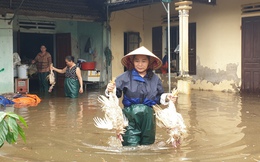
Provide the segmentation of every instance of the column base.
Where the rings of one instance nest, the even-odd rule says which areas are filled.
[[[190,84],[191,86],[191,81],[189,80],[178,80],[177,83],[177,85],[179,93],[186,94],[190,94],[191,92],[191,88]]]

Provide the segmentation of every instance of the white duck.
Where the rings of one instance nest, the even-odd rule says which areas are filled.
[[[169,104],[167,108],[163,109],[158,105],[154,105],[153,108],[154,109],[157,122],[157,125],[161,128],[166,128],[167,132],[170,137],[166,142],[169,144],[170,142],[175,147],[177,147],[180,143],[186,130],[186,125],[185,127],[184,121],[181,114],[176,111],[176,108],[174,103],[172,102],[174,101],[169,101]],[[177,89],[174,89],[172,92],[173,95],[177,97],[178,93]]]
[[[124,134],[125,130],[125,127],[128,126],[128,121],[126,117],[124,115],[122,111],[122,109],[119,105],[119,100],[116,95],[116,87],[113,92],[109,92],[108,98],[102,95],[101,94],[98,98],[98,100],[102,105],[101,107],[105,114],[104,118],[94,117],[93,119],[95,123],[94,123],[97,128],[112,130],[115,130],[117,135]]]

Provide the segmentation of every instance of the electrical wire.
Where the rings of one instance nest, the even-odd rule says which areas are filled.
[[[0,18],[2,20],[11,20],[7,23],[10,24],[11,24],[11,23],[17,14],[18,12],[25,0],[22,0],[22,1],[18,7],[14,12],[14,16],[13,14],[12,18]]]

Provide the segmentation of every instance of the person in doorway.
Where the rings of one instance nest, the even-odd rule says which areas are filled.
[[[52,58],[49,52],[47,52],[47,47],[46,49],[45,45],[41,45],[40,49],[41,51],[42,52],[38,53],[34,60],[32,60],[33,65],[35,62],[37,69],[39,82],[40,92],[48,92],[49,86],[48,80],[45,78],[49,75],[50,69],[50,65],[52,62]]]
[[[66,67],[62,69],[58,69],[54,67],[51,64],[51,69],[59,73],[65,73],[64,88],[65,92],[65,96],[68,97],[73,98],[77,98],[79,93],[83,93],[83,82],[80,68],[76,66],[75,62],[74,61],[74,57],[72,56],[66,56],[65,61],[67,66]]]
[[[163,57],[162,61],[162,65],[160,69],[161,69],[162,74],[164,74],[168,73],[168,55],[167,54]]]
[[[108,96],[108,92],[112,92],[116,87],[116,94],[119,99],[123,95],[123,100],[122,100],[124,107],[123,112],[128,119],[129,123],[124,134],[117,135],[121,141],[123,146],[149,145],[155,143],[155,128],[156,128],[154,112],[152,107],[153,105],[162,103],[170,99],[175,102],[176,98],[175,98],[169,93],[165,93],[160,78],[152,71],[160,68],[162,64],[161,60],[146,48],[142,46],[131,52],[122,58],[121,62],[128,70],[116,78],[115,83],[109,83],[106,88],[105,92]]]

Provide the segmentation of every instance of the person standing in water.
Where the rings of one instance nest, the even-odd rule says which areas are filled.
[[[65,74],[64,86],[65,94],[66,97],[75,98],[77,98],[79,93],[83,93],[83,82],[80,68],[76,66],[76,65],[74,61],[74,57],[72,56],[67,56],[66,55],[65,60],[67,66],[65,68],[61,69],[56,68],[51,65],[51,69],[59,73]]]
[[[47,47],[46,49],[45,45],[41,45],[40,49],[41,51],[42,52],[38,53],[34,60],[32,60],[33,65],[35,63],[37,68],[39,84],[39,88],[40,92],[48,92],[49,88],[49,84],[47,79],[45,78],[49,75],[50,71],[50,65],[52,62],[52,58],[49,52],[47,52]]]
[[[124,134],[119,134],[118,136],[121,141],[123,146],[149,145],[155,143],[155,130],[156,126],[154,112],[152,106],[156,104],[164,103],[169,99],[175,102],[176,98],[169,93],[165,93],[160,78],[152,71],[160,68],[162,64],[161,60],[146,48],[143,46],[131,52],[122,58],[121,62],[128,70],[116,78],[115,83],[109,83],[106,88],[105,92],[108,96],[108,92],[112,92],[115,87],[116,89],[116,94],[119,99],[123,94],[123,100],[122,100],[124,107],[123,112],[128,119],[129,123]]]

